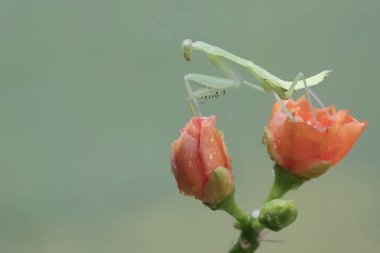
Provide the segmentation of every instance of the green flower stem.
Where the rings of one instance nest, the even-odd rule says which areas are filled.
[[[240,235],[238,240],[233,247],[229,252],[230,253],[251,253],[255,251],[259,246],[258,236],[258,232],[254,230],[252,226],[242,228],[242,231]]]
[[[234,194],[230,194],[232,195],[224,201],[218,208],[220,210],[224,210],[232,216],[239,222],[239,226],[238,226],[241,231],[240,237],[236,243],[230,251],[230,253],[250,253],[254,252],[254,250],[258,248],[259,244],[258,239],[257,241],[258,236],[258,232],[254,229],[252,225],[253,219],[250,215],[247,214],[239,207],[234,198]]]
[[[218,209],[223,210],[230,214],[232,216],[239,222],[242,227],[250,225],[251,217],[244,212],[238,205],[234,197],[234,194],[230,194],[232,195],[226,199],[219,207]]]
[[[268,202],[274,199],[278,199],[284,196],[289,190],[296,189],[300,186],[302,185],[302,184],[305,180],[299,178],[294,176],[288,172],[288,171],[277,164],[275,164],[274,168],[275,178],[271,189],[267,197],[265,202]]]
[[[279,199],[283,197],[289,190],[296,189],[302,185],[305,180],[294,176],[291,174],[284,168],[277,164],[275,164],[273,169],[274,171],[274,181],[271,189],[264,203],[264,204],[275,199]],[[260,231],[264,229],[265,227],[256,219],[254,219],[252,224],[254,228],[256,231]]]
[[[264,203],[263,204],[275,199],[279,199],[283,197],[287,192],[291,190],[296,189],[302,185],[305,180],[302,179],[292,175],[284,168],[277,164],[275,164],[273,168],[274,174],[274,179],[272,187]],[[260,232],[261,231],[265,228],[258,220],[259,219],[254,219],[252,223],[252,225],[256,231]]]
[[[259,233],[265,228],[257,219],[252,217],[244,212],[237,204],[234,198],[234,194],[230,194],[232,195],[224,201],[218,208],[220,210],[224,210],[236,219],[239,223],[239,229],[241,229],[241,233],[238,240],[229,253],[253,253],[259,246]],[[305,180],[296,177],[289,173],[288,171],[277,164],[275,164],[274,168],[275,176],[273,184],[271,189],[266,199],[265,203],[270,201],[274,199],[278,199],[285,195],[289,190],[298,188]]]

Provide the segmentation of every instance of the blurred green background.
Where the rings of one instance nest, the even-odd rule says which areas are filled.
[[[187,73],[219,74],[203,54],[196,53],[190,63],[184,62],[180,49],[181,40],[187,38],[204,41],[224,48],[253,61],[286,80],[292,80],[300,70],[308,76],[325,69],[334,69],[333,76],[314,89],[326,104],[336,104],[338,108],[350,108],[354,116],[361,120],[369,119],[369,126],[346,159],[322,177],[309,182],[286,197],[296,199],[300,212],[296,223],[282,232],[268,234],[266,238],[284,241],[280,243],[263,243],[258,252],[376,252],[380,244],[379,193],[379,134],[380,124],[378,99],[380,92],[378,77],[380,63],[379,0],[208,1],[149,0],[0,0],[0,253],[15,253],[182,252],[227,252],[239,233],[231,228],[232,219],[222,212],[211,212],[195,199],[179,195],[169,164],[169,147],[190,117],[182,77]],[[244,209],[249,211],[259,206],[272,182],[270,161],[260,141],[274,98],[243,87],[222,98],[202,105],[203,113],[219,115],[218,126],[223,130],[233,162],[237,190],[236,197]]]

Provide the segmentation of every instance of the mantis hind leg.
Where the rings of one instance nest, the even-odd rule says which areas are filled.
[[[306,80],[303,74],[303,73],[298,74],[300,75],[303,81],[304,87],[305,87],[305,91],[307,98],[309,102],[310,107],[312,116],[315,124],[316,128],[318,128],[318,123],[315,112],[315,109],[312,102],[310,93],[310,89],[307,84]]]
[[[307,84],[306,80],[303,73],[301,72],[297,74],[293,82],[286,93],[286,95],[289,99],[290,98],[298,82],[298,81],[302,80],[304,85],[305,92],[309,103],[312,116],[314,122],[316,127],[318,128],[318,124],[315,112],[315,109],[312,102],[310,92],[311,94],[310,89]]]
[[[199,106],[199,102],[202,98],[207,99],[207,97],[211,98],[212,97],[218,97],[222,93],[224,94],[226,90],[235,89],[241,86],[235,82],[237,81],[224,78],[216,77],[207,75],[195,74],[188,74],[184,76],[185,87],[189,95],[188,100],[190,109],[194,116],[201,116],[202,114]],[[200,86],[202,88],[193,91],[191,84]]]
[[[326,108],[326,107],[316,94],[309,88],[306,80],[302,72],[300,72],[295,78],[291,85],[286,93],[286,98],[290,98],[297,84],[300,80],[302,80],[307,98],[309,102],[312,116],[317,128],[318,128],[318,123],[316,117],[315,110],[312,101],[311,97],[313,97],[330,118],[331,120],[332,116],[330,113]]]
[[[331,114],[327,109],[327,108],[318,96],[310,89],[309,91],[311,95],[323,109],[330,119],[332,119],[332,115]]]
[[[287,108],[286,106],[280,97],[276,92],[272,92],[272,93],[277,101],[278,101],[282,108],[287,114],[289,118],[290,118],[292,122],[295,122],[294,116],[291,113]]]

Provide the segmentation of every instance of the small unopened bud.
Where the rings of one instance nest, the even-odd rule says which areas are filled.
[[[289,225],[296,219],[297,215],[297,209],[293,200],[275,199],[271,201],[264,204],[261,208],[259,218],[259,222],[266,227],[271,230],[275,231],[279,231]]]
[[[233,176],[229,170],[222,166],[218,166],[212,174],[208,182],[205,186],[203,202],[212,209],[217,209],[221,203],[229,197],[230,197],[234,190]]]

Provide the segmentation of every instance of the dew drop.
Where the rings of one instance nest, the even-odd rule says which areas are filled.
[[[258,218],[260,214],[260,209],[256,209],[252,211],[251,216],[254,218]]]
[[[243,238],[240,242],[241,247],[244,249],[248,249],[250,246],[250,242],[248,240],[244,239]]]

